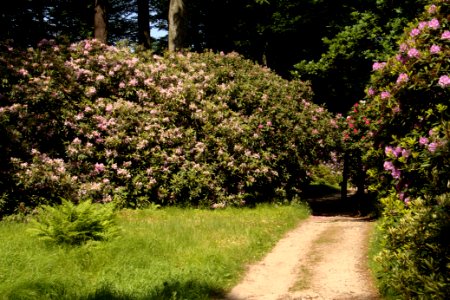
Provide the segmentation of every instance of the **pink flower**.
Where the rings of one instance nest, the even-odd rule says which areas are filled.
[[[138,80],[134,78],[133,78],[129,81],[129,85],[132,86],[136,86],[138,84]]]
[[[103,172],[105,169],[105,167],[103,163],[96,163],[94,167],[94,171],[98,174]]]
[[[269,126],[272,126],[272,122],[271,121],[267,121],[266,125],[267,123],[267,126],[271,127]]]
[[[407,52],[408,56],[412,58],[412,57],[416,57],[416,58],[420,56],[420,52],[415,48],[411,48],[408,52],[408,54]]]
[[[428,145],[428,150],[432,153],[434,153],[436,150],[438,146],[439,145],[435,142],[433,142]]]
[[[389,161],[385,161],[383,166],[385,167],[383,168],[387,171],[396,169],[394,168],[396,167],[392,164],[393,163]]]
[[[448,75],[444,75],[440,77],[438,83],[441,87],[446,87],[450,85],[450,77]]]
[[[110,113],[113,109],[113,105],[110,103],[106,105],[105,110],[106,112]]]
[[[375,95],[375,90],[373,88],[369,88],[368,91],[368,95],[371,96]]]
[[[409,157],[410,153],[408,150],[404,149],[403,149],[401,153],[402,156],[406,158]]]
[[[441,39],[448,40],[450,39],[450,31],[448,30],[447,30],[443,32],[441,36]]]
[[[401,171],[397,169],[393,169],[391,173],[391,175],[392,175],[394,179],[399,179],[401,176]]]
[[[394,155],[397,157],[401,156],[402,152],[403,149],[400,147],[396,147],[394,151]]]
[[[392,95],[387,91],[385,91],[381,93],[381,99],[386,99],[390,97]]]
[[[420,29],[416,28],[415,28],[411,30],[410,35],[412,37],[414,37],[420,34]]]
[[[48,40],[44,38],[45,39],[43,39],[38,43],[38,47],[41,47],[50,43],[49,42]]]
[[[424,28],[428,27],[428,22],[422,21],[423,22],[419,22],[418,28],[420,29],[424,29]]]
[[[408,49],[408,45],[404,43],[402,43],[399,48],[401,50],[399,51],[406,52]]]
[[[90,97],[94,95],[96,92],[96,91],[95,87],[88,87],[85,93],[86,95],[86,96]]]
[[[264,126],[261,124],[259,124],[258,127],[260,129],[262,129]]]
[[[393,149],[391,146],[386,146],[385,149],[385,155],[388,156],[391,154],[394,154]]]
[[[432,14],[436,13],[437,9],[436,5],[432,4],[434,5],[429,6],[428,11],[428,13]]]
[[[439,28],[440,24],[438,20],[435,18],[432,19],[432,20],[428,22],[428,26],[433,29],[435,29]]]
[[[396,82],[397,84],[401,84],[407,82],[409,79],[408,75],[405,73],[401,73],[398,77]]]
[[[91,51],[92,47],[89,40],[85,40],[85,44],[84,49],[89,51],[90,49]]]
[[[420,137],[419,140],[419,144],[424,145],[428,144],[428,138],[424,137]]]
[[[384,68],[386,64],[385,62],[380,62],[382,63],[376,62],[375,62],[372,67],[373,71],[379,70]]]
[[[441,50],[440,46],[433,44],[430,48],[430,53],[432,54],[436,54],[440,52]]]
[[[18,73],[22,75],[23,76],[27,76],[29,74],[28,71],[23,68],[22,68],[20,69],[19,69]]]

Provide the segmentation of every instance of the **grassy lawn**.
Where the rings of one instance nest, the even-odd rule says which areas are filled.
[[[168,208],[159,210],[121,211],[119,221],[122,230],[120,236],[112,241],[78,247],[60,247],[47,244],[30,236],[27,232],[28,224],[0,222],[0,299],[208,299],[219,297],[237,283],[245,270],[246,264],[260,259],[282,236],[288,230],[296,226],[300,220],[308,216],[308,208],[299,206],[281,206],[263,205],[253,209],[198,210],[190,209]]]

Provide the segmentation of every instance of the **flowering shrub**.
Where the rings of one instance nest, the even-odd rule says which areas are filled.
[[[1,171],[7,180],[1,183],[3,190],[9,193],[10,202],[4,204],[4,211],[11,210],[21,201],[30,206],[61,197],[75,199],[92,199],[103,202],[115,202],[118,206],[140,207],[153,203],[165,205],[210,205],[214,203],[243,204],[294,197],[308,180],[309,168],[320,160],[326,160],[339,139],[340,118],[335,118],[322,107],[310,102],[311,92],[309,87],[300,81],[287,82],[266,68],[260,67],[234,53],[226,54],[201,53],[171,54],[162,57],[144,53],[133,53],[127,48],[107,46],[93,40],[87,40],[67,47],[48,41],[41,42],[38,48],[22,51],[4,45],[0,53],[0,69],[5,79],[0,89],[0,129],[6,138],[2,144]]]
[[[442,226],[449,217],[448,204],[438,200],[441,195],[449,192],[449,138],[450,130],[448,105],[450,97],[449,68],[450,55],[449,16],[449,5],[447,1],[436,1],[429,5],[420,20],[408,27],[399,43],[398,54],[385,62],[376,62],[373,66],[374,71],[366,98],[355,104],[347,119],[348,126],[343,137],[353,149],[363,149],[363,157],[370,183],[369,190],[377,192],[384,207],[384,219],[381,225],[386,249],[380,255],[379,260],[384,267],[382,279],[398,293],[409,299],[418,297],[424,293],[438,297],[448,292],[448,275],[449,253],[431,250],[437,247],[449,247],[438,237],[422,243],[423,233],[422,226]],[[415,219],[409,234],[404,236],[404,223]],[[420,252],[429,255],[426,259],[421,255],[413,259],[414,254]],[[425,274],[432,276],[435,282],[430,285]]]

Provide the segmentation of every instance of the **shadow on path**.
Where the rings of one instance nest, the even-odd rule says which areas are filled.
[[[349,191],[346,199],[342,199],[340,191],[337,190],[324,185],[315,185],[307,187],[303,197],[310,207],[312,211],[312,216],[336,216],[359,217],[375,218],[376,212],[373,204],[374,202],[365,195],[361,196]]]

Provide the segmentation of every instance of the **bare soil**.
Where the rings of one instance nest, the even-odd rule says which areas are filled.
[[[261,261],[249,267],[247,272],[241,283],[234,287],[225,298],[229,300],[253,299],[262,300],[326,299],[347,300],[347,299],[370,300],[380,299],[373,282],[368,266],[368,259],[367,255],[369,238],[374,225],[370,218],[357,216],[361,213],[350,208],[339,201],[339,195],[315,199],[310,204],[313,209],[313,215],[281,239],[268,255]]]

